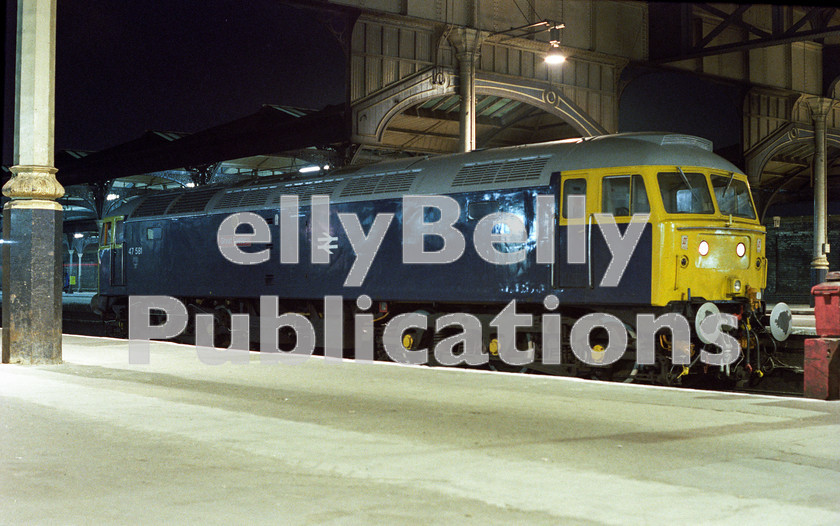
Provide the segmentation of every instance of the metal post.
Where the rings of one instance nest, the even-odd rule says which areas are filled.
[[[475,96],[474,92],[475,66],[475,57],[474,53],[462,53],[457,55],[460,66],[460,94],[461,100],[459,116],[460,120],[459,135],[459,147],[461,152],[468,152],[474,150],[476,145],[475,136],[476,132],[475,127]]]
[[[831,99],[814,97],[807,101],[809,106],[814,124],[814,131],[815,151],[813,160],[814,172],[814,232],[813,259],[810,266],[811,270],[811,286],[825,281],[829,265],[826,255],[830,249],[827,243],[827,190],[826,167],[826,115],[835,101]]]
[[[67,292],[72,292],[73,290],[72,278],[74,275],[74,258],[75,250],[72,248],[68,249],[69,255],[69,267],[67,270],[68,277],[68,281]]]
[[[55,200],[65,193],[55,177],[54,158],[54,112],[56,0],[18,0],[17,55],[17,69],[15,99],[15,143],[13,176],[3,188],[3,194],[11,198],[3,209],[3,305],[2,362],[26,364],[44,363],[53,364],[62,362],[61,341],[62,310],[61,306],[62,273],[61,264],[62,207]]]
[[[82,267],[83,251],[80,250],[78,253],[78,269],[77,288],[77,292],[81,292],[82,288],[81,286],[82,282]]]
[[[456,48],[460,67],[459,72],[459,93],[461,98],[459,115],[460,119],[459,150],[464,153],[475,149],[476,142],[475,93],[475,71],[482,38],[481,32],[471,28],[458,28],[449,36]]]

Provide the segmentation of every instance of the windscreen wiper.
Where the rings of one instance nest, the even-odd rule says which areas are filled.
[[[700,203],[699,197],[695,194],[694,190],[689,181],[687,177],[683,171],[681,167],[677,166],[677,170],[678,170],[681,176],[683,181],[686,185],[690,191],[691,200],[695,202]],[[701,205],[702,207],[702,202]]]
[[[721,198],[725,197],[728,190],[734,178],[734,172],[730,172],[730,176],[727,184],[721,197]]]
[[[679,172],[681,176],[683,181],[686,185],[693,195],[693,188],[690,183],[687,177],[681,168],[678,165],[677,169]]]

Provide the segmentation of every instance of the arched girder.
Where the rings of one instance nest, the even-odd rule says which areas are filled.
[[[538,116],[540,112],[535,108],[524,103],[522,107],[512,119],[505,119],[505,127],[500,127],[490,132],[490,133],[477,138],[477,148],[484,148],[493,139],[507,129],[532,118]]]
[[[583,136],[601,135],[608,133],[606,129],[598,123],[581,108],[563,94],[561,90],[543,82],[519,80],[515,81],[509,78],[483,72],[477,72],[476,79],[476,93],[503,97],[523,102],[563,119],[573,127]]]
[[[352,112],[352,140],[359,144],[374,146],[381,145],[386,131],[393,119],[412,107],[432,99],[458,94],[459,76],[450,68],[429,68],[353,104]],[[481,95],[491,95],[525,103],[562,120],[583,136],[601,135],[609,132],[556,87],[548,83],[510,78],[479,71],[476,76],[476,94]]]
[[[768,162],[778,155],[782,154],[787,150],[803,145],[812,146],[814,141],[814,131],[813,126],[802,123],[788,123],[766,138],[746,153],[745,158],[746,169],[751,185],[758,187],[761,182],[761,175]],[[833,129],[828,129],[826,136],[827,145],[840,149],[840,131]]]
[[[352,108],[352,139],[354,143],[373,145],[380,143],[388,122],[395,116],[414,104],[439,96],[457,93],[457,76],[452,69],[432,67],[411,76],[354,104]]]

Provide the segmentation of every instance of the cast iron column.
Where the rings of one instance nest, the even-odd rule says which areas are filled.
[[[813,259],[811,263],[811,286],[825,281],[829,265],[826,255],[828,251],[827,238],[827,196],[826,161],[826,115],[835,101],[832,99],[814,97],[807,101],[809,106],[814,124],[814,131],[815,151],[813,160],[814,180],[814,232]]]
[[[54,116],[56,0],[18,0],[17,65],[15,100],[15,142],[13,176],[3,188],[3,194],[11,199],[3,209],[3,242],[2,247],[3,269],[2,362],[25,364],[62,363],[61,257],[62,207],[55,200],[65,193],[55,177],[54,158]]]
[[[475,86],[475,71],[482,38],[481,32],[475,29],[462,27],[454,30],[450,37],[457,50],[456,56],[459,62],[460,125],[459,142],[459,151],[468,152],[474,149],[476,145]]]

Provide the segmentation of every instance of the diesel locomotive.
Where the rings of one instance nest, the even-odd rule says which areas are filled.
[[[261,333],[254,325],[266,296],[272,298],[275,312],[295,313],[311,321],[319,348],[326,344],[327,297],[340,312],[346,348],[369,340],[380,356],[388,322],[408,313],[423,322],[407,325],[395,333],[404,351],[431,350],[459,335],[459,326],[440,323],[453,313],[464,313],[476,321],[476,348],[490,367],[504,368],[505,345],[530,351],[534,363],[516,366],[552,373],[671,384],[710,374],[747,380],[761,376],[770,352],[769,338],[784,339],[789,332],[790,311],[780,303],[769,322],[761,294],[766,282],[765,231],[757,218],[746,176],[730,163],[712,152],[710,141],[693,136],[658,133],[632,133],[573,139],[434,157],[419,157],[291,177],[267,178],[231,187],[210,186],[153,193],[130,200],[102,221],[99,252],[99,290],[91,305],[113,328],[125,331],[131,297],[165,296],[178,299],[191,314],[212,314],[218,345],[230,339],[232,314],[251,314],[250,340]],[[587,331],[587,361],[569,343],[576,322],[596,312],[624,324],[627,353],[598,365],[612,333],[598,328]],[[644,340],[654,344],[654,359],[637,359],[639,314],[661,315],[675,313],[686,319],[692,333],[679,342],[685,357],[677,360],[675,331],[662,330]],[[737,356],[718,368],[697,359],[715,344],[699,324],[717,312],[729,315],[730,324],[718,328],[737,346]],[[513,336],[500,334],[499,314],[512,306],[533,322],[516,326]],[[556,325],[551,332],[556,342],[546,341],[545,319]],[[297,335],[285,328],[286,344],[294,348]],[[358,313],[367,313],[366,324],[353,323]],[[191,321],[184,334],[196,331]]]

